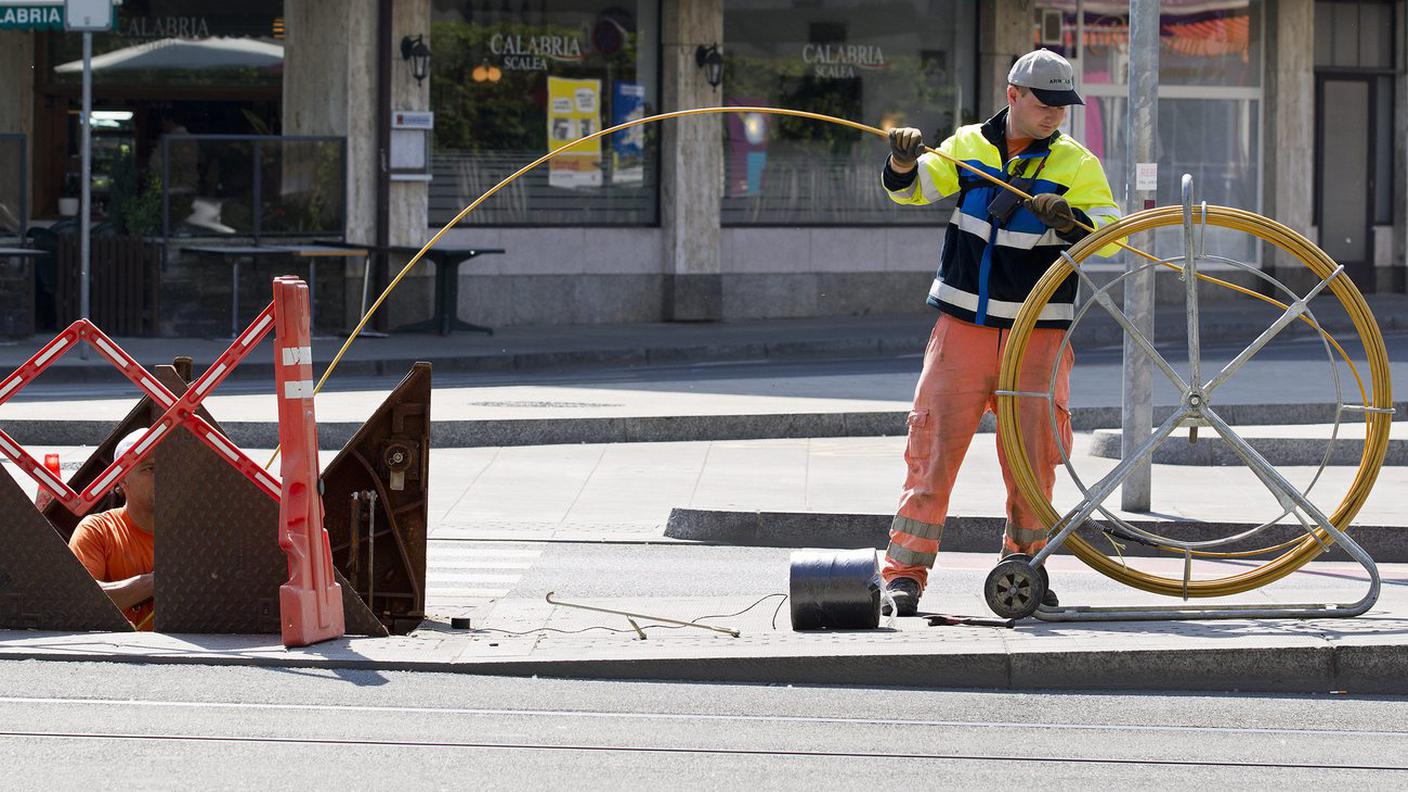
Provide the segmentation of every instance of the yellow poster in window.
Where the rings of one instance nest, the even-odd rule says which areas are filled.
[[[601,105],[601,81],[593,79],[570,79],[548,76],[548,148],[554,151],[582,137],[600,131]],[[557,187],[576,188],[602,186],[602,142],[598,139],[574,146],[549,162],[549,185]]]

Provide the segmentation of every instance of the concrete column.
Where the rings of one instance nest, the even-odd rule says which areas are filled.
[[[400,57],[400,43],[403,37],[423,35],[428,47],[430,40],[431,0],[398,0],[393,4],[392,41],[393,58],[391,96],[392,110],[430,110],[430,77],[418,84],[412,75],[410,62]],[[392,245],[421,246],[428,240],[428,183],[423,181],[392,181],[390,189],[390,241]]]
[[[980,118],[986,118],[1006,105],[1007,75],[1015,59],[1033,49],[1033,0],[999,0],[999,2],[982,4],[979,13],[980,24],[979,39],[979,75],[977,112]]]
[[[283,133],[291,135],[346,135],[348,143],[347,221],[346,232],[349,241],[369,243],[374,236],[377,161],[375,115],[375,58],[376,0],[286,0],[284,9],[286,26],[283,89]]]
[[[28,149],[26,162],[33,163],[32,155],[34,143],[33,115],[34,99],[33,91],[34,79],[34,32],[8,30],[0,32],[0,73],[7,76],[0,82],[0,133],[25,133]],[[34,176],[32,166],[29,173],[30,183],[28,202],[33,213],[33,186]]]
[[[1314,85],[1314,0],[1280,0],[1275,3],[1266,3],[1268,41],[1265,96],[1268,127],[1262,162],[1264,177],[1264,214],[1311,238],[1314,203]],[[1293,257],[1267,244],[1264,249],[1264,265],[1294,288],[1307,280],[1304,266]]]
[[[721,270],[719,217],[723,174],[722,119],[721,115],[665,122],[662,137],[662,171],[661,222],[663,234],[664,318],[670,321],[716,321],[724,318],[724,294]],[[721,0],[664,0],[662,12],[662,108],[667,111],[721,104],[721,90],[709,86],[694,57],[698,46],[723,45],[723,9]]]
[[[286,42],[283,102],[284,134],[346,135],[348,142],[348,165],[346,238],[352,242],[375,242],[377,181],[381,165],[377,148],[377,129],[382,120],[377,104],[377,0],[285,0]],[[393,109],[429,110],[429,78],[418,84],[411,74],[411,64],[400,57],[399,42],[404,35],[424,35],[429,42],[430,0],[397,0],[393,6],[391,38],[391,101]],[[392,182],[390,193],[390,244],[420,246],[427,240],[428,186],[425,182]],[[433,266],[427,261],[405,279],[383,310],[392,326],[425,318],[432,311]],[[350,321],[360,314],[363,269],[359,261],[345,269],[345,311]],[[405,262],[392,257],[393,272]]]

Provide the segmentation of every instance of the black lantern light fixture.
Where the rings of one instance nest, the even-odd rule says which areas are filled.
[[[409,36],[403,37],[400,46],[402,59],[411,61],[411,67],[412,75],[419,85],[428,75],[431,56],[431,51],[424,42],[423,35],[418,35],[413,38]]]
[[[698,67],[704,70],[706,79],[709,85],[714,88],[718,88],[722,81],[724,61],[717,44],[706,47],[701,45],[696,48],[696,63]]]

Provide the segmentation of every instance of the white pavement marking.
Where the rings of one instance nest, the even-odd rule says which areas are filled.
[[[494,543],[476,543],[432,541],[427,549],[427,606],[464,605],[507,596],[523,575],[543,553],[543,549]]]
[[[434,564],[428,567],[429,572],[455,574],[465,570],[490,569],[498,570],[513,569],[525,570],[531,568],[532,564],[523,562],[491,561],[442,559],[438,559]]]
[[[494,584],[504,584],[511,585],[517,583],[522,576],[518,574],[503,575],[456,572],[439,572],[435,577],[436,585]]]

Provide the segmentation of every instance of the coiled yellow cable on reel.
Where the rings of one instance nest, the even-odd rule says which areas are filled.
[[[1353,322],[1369,363],[1370,389],[1367,394],[1360,379],[1360,391],[1365,400],[1366,439],[1356,476],[1345,496],[1329,519],[1338,530],[1346,530],[1369,496],[1388,449],[1392,402],[1389,364],[1381,332],[1362,294],[1346,276],[1334,277],[1328,285]],[[1273,582],[1289,574],[1324,552],[1332,539],[1323,528],[1316,528],[1278,557],[1244,573],[1221,578],[1192,581],[1162,577],[1131,568],[1102,553],[1073,532],[1063,542],[1079,559],[1106,576],[1138,589],[1175,597],[1218,597],[1244,592]],[[1069,249],[1070,260],[1058,259],[1040,279],[1016,316],[999,373],[999,390],[1017,392],[1023,357],[1037,319],[1061,283],[1098,249],[1122,237],[1184,223],[1182,207],[1172,206],[1143,211],[1126,217],[1091,234]],[[1192,208],[1193,222],[1246,232],[1290,254],[1322,280],[1331,278],[1338,266],[1327,254],[1298,233],[1264,216],[1230,207],[1208,206]],[[1011,473],[1023,498],[1048,526],[1056,526],[1062,519],[1037,480],[1021,436],[1018,397],[1009,393],[997,396],[999,440],[1009,460]],[[1334,345],[1348,362],[1342,347]]]

